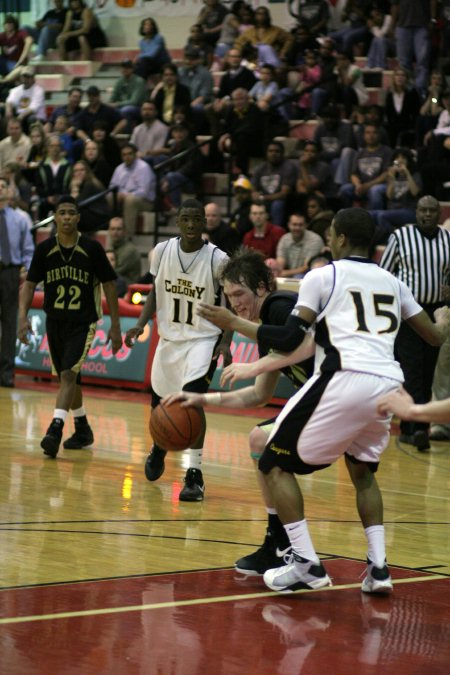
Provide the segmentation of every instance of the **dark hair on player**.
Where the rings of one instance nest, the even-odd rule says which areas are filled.
[[[257,250],[241,247],[235,251],[230,259],[223,267],[220,272],[221,280],[243,285],[250,289],[255,295],[262,285],[269,292],[275,290],[276,284],[272,271],[265,263],[263,255]]]
[[[77,211],[79,210],[77,202],[71,195],[67,194],[68,195],[64,195],[60,196],[56,203],[55,208],[55,212],[57,211],[60,205],[65,204],[70,204],[74,205]]]
[[[203,204],[198,200],[193,198],[189,198],[182,203],[178,210],[177,216],[178,215],[180,214],[182,210],[187,209],[198,209],[205,218],[205,209]]]
[[[371,244],[375,231],[375,224],[373,218],[365,209],[353,207],[339,210],[335,216],[333,222],[334,229],[337,235],[344,234],[353,246],[369,248]]]

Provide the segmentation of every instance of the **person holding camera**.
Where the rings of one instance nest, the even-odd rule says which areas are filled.
[[[386,187],[387,209],[383,210],[372,211],[371,214],[374,218],[378,227],[377,243],[385,244],[389,236],[395,229],[403,225],[416,223],[416,208],[418,197],[422,190],[422,183],[420,175],[415,168],[412,152],[407,148],[399,148],[394,151],[392,164],[388,167],[386,175]]]

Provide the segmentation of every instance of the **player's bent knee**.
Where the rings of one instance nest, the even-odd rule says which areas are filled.
[[[250,455],[252,459],[259,460],[263,453],[268,439],[268,434],[263,431],[264,430],[257,426],[252,429],[250,433],[249,438]]]

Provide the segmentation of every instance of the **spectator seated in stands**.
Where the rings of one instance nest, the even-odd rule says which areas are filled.
[[[319,196],[315,195],[308,198],[306,208],[307,228],[322,237],[323,240],[326,241],[326,235],[335,214],[331,209],[327,208],[327,203],[325,199]]]
[[[367,25],[373,37],[367,54],[367,67],[370,69],[386,69],[387,65],[387,55],[390,51],[394,51],[395,47],[394,42],[389,37],[391,29],[392,19],[391,15],[383,12],[379,7],[372,7]]]
[[[97,142],[90,140],[85,143],[81,158],[87,163],[95,177],[105,186],[109,185],[109,183],[115,168],[103,157],[100,151],[100,148]]]
[[[367,42],[370,38],[370,31],[367,22],[373,3],[372,0],[347,0],[341,15],[341,19],[345,25],[341,29],[329,33],[329,37],[334,41],[337,51],[353,56],[353,47],[360,42]]]
[[[353,163],[351,178],[351,183],[344,184],[339,191],[339,195],[344,207],[351,207],[355,200],[367,204],[367,208],[371,210],[383,210],[385,206],[385,199],[387,170],[391,163],[392,151],[390,147],[380,144],[378,126],[367,124],[364,131],[365,147],[357,151]]]
[[[416,134],[415,129],[419,112],[421,105],[420,97],[415,89],[407,87],[408,83],[408,73],[402,68],[396,68],[393,73],[393,80],[391,89],[387,93],[385,107],[385,112],[389,137],[389,143],[391,147],[395,147],[399,145],[412,147],[415,143]]]
[[[37,50],[35,55],[32,60],[35,61],[40,61],[44,59],[49,49],[54,49],[56,45],[56,41],[57,37],[63,28],[65,21],[67,10],[64,6],[64,0],[53,0],[54,8],[47,11],[35,24],[35,28],[28,31],[32,36],[37,46]]]
[[[250,156],[261,157],[263,150],[264,126],[264,117],[262,112],[254,103],[250,102],[247,90],[240,88],[232,92],[232,105],[225,110],[223,117],[223,133],[218,142],[218,148],[220,152],[230,154],[236,165],[234,170],[238,173],[247,173],[249,164]]]
[[[272,258],[276,257],[277,245],[282,236],[286,233],[285,229],[269,222],[268,212],[264,203],[257,203],[253,202],[250,209],[250,217],[253,227],[250,231],[245,234],[243,240],[243,245],[248,248],[258,250],[263,254],[265,258]]]
[[[272,140],[267,147],[266,154],[266,161],[258,165],[253,172],[252,181],[254,189],[252,195],[253,202],[263,202],[267,204],[271,220],[275,225],[285,226],[286,206],[286,199],[294,192],[298,173],[295,163],[284,156],[284,145],[278,141]]]
[[[250,211],[252,204],[252,196],[253,186],[249,179],[245,176],[241,174],[233,183],[233,195],[236,206],[230,217],[230,226],[237,230],[242,241],[243,236],[253,228],[253,225],[250,219]]]
[[[139,280],[141,273],[141,264],[140,255],[138,249],[129,239],[126,233],[126,229],[122,218],[114,217],[109,221],[108,232],[110,244],[116,256],[116,264],[115,269],[116,273],[124,278],[128,284],[135,283]]]
[[[354,110],[352,115],[353,129],[356,141],[356,146],[358,150],[366,146],[365,137],[365,127],[369,124],[374,125],[378,128],[379,138],[379,142],[384,145],[389,145],[389,136],[385,126],[383,124],[384,109],[380,106],[373,104],[374,105],[362,106],[357,106]]]
[[[143,78],[133,72],[133,63],[130,59],[121,60],[121,77],[116,80],[111,96],[109,104],[117,110],[122,118],[122,125],[116,126],[116,133],[131,133],[135,125],[141,121],[140,112],[140,108],[142,104],[148,97],[148,92],[145,81]]]
[[[300,0],[296,3],[297,7],[295,14],[290,7],[291,14],[293,14],[299,23],[301,25],[306,27],[311,35],[315,37],[325,34],[330,13],[329,12],[329,6],[327,0]]]
[[[64,25],[62,30],[57,37],[56,42],[61,60],[66,60],[68,52],[80,50],[82,59],[91,61],[92,49],[104,47],[107,45],[106,37],[93,11],[81,0],[69,0],[69,9],[67,12]]]
[[[151,98],[157,107],[159,119],[169,126],[173,123],[173,118],[175,107],[182,106],[188,108],[190,107],[191,97],[189,89],[179,82],[177,66],[173,64],[168,64],[163,67],[162,74],[162,81],[152,90]]]
[[[12,14],[6,14],[3,21],[4,30],[0,35],[0,82],[11,82],[20,77],[21,71],[21,67],[27,64],[33,42],[33,38],[24,30],[19,28],[18,20]]]
[[[223,251],[230,255],[241,245],[241,238],[237,230],[226,223],[222,218],[222,209],[218,204],[211,202],[205,206],[205,215],[206,219],[205,236],[211,243],[217,246]]]
[[[156,177],[152,169],[145,161],[137,158],[137,147],[130,143],[126,143],[121,149],[121,153],[123,162],[114,170],[109,187],[117,187],[117,200],[118,206],[121,211],[127,232],[131,234],[136,233],[138,215],[143,212],[153,211],[156,191]]]
[[[158,159],[165,161],[183,152],[190,150],[187,154],[166,166],[160,180],[160,190],[165,197],[164,204],[168,210],[178,209],[182,200],[182,192],[197,192],[202,170],[202,156],[199,150],[195,149],[196,143],[189,138],[189,127],[185,124],[177,124],[170,129],[170,136],[164,150],[164,156]]]
[[[422,147],[424,142],[424,136],[431,130],[435,128],[439,116],[443,109],[442,100],[442,96],[444,89],[444,79],[441,72],[435,70],[431,72],[427,96],[420,109],[416,129],[417,147]]]
[[[55,119],[54,131],[60,138],[64,155],[72,164],[75,160],[75,150],[77,142],[69,131],[69,118],[65,115],[60,115]]]
[[[62,148],[59,136],[55,134],[51,134],[48,138],[47,143],[47,157],[39,166],[36,171],[35,182],[36,191],[39,198],[39,219],[45,218],[54,208],[60,196],[69,192],[69,190],[72,168],[68,161],[62,155]]]
[[[248,91],[256,84],[257,79],[253,71],[242,65],[242,55],[239,49],[232,47],[227,53],[224,59],[224,63],[225,71],[220,80],[217,96],[213,101],[212,105],[207,105],[205,111],[209,121],[211,134],[216,135],[220,132],[219,120],[219,116],[224,113],[225,109],[231,105],[231,96],[233,91],[237,89],[244,89]]]
[[[77,132],[79,117],[82,110],[81,103],[83,94],[83,90],[79,87],[75,86],[69,89],[67,103],[64,105],[56,107],[51,114],[50,118],[45,127],[47,132],[55,131],[55,124],[56,120],[59,116],[64,115],[68,118],[68,125],[67,132],[71,137],[73,141],[73,153],[81,153],[83,142],[81,139],[77,139]]]
[[[421,177],[415,168],[413,154],[408,148],[397,148],[392,155],[392,162],[387,171],[387,187],[386,191],[387,203],[387,210],[370,212],[378,226],[376,236],[376,244],[386,244],[390,234],[397,228],[403,225],[416,223],[416,208],[422,185]]]
[[[140,53],[135,60],[134,69],[136,74],[145,80],[152,74],[159,73],[164,65],[170,62],[170,57],[166,48],[165,41],[159,30],[157,23],[153,18],[147,18],[142,20],[139,31],[141,38],[139,42]]]
[[[114,169],[122,161],[121,153],[121,148],[113,135],[108,133],[108,127],[107,123],[100,119],[94,122],[92,126],[92,138],[97,144],[99,148],[100,156],[109,162]]]
[[[77,202],[79,206],[80,218],[78,226],[79,231],[85,233],[89,233],[108,228],[108,223],[111,216],[111,210],[105,195],[87,205],[82,206],[83,202],[88,199],[103,192],[106,187],[95,177],[86,161],[81,160],[74,164],[70,184],[70,194]]]
[[[116,272],[117,276],[114,281],[116,286],[117,296],[122,299],[126,294],[128,289],[128,284],[124,277],[118,274],[116,269],[117,263],[116,252],[112,249],[106,249],[105,253],[112,267]]]
[[[335,187],[331,174],[329,164],[320,160],[317,145],[312,141],[306,141],[298,163],[298,177],[296,183],[295,205],[296,209],[304,212],[306,205],[306,201],[309,196],[315,195],[328,197],[334,195]]]
[[[212,76],[208,69],[201,64],[201,54],[195,47],[186,47],[184,51],[184,65],[179,68],[178,73],[179,82],[189,90],[191,100],[190,105],[193,122],[196,133],[209,133],[209,128],[205,115],[203,111],[206,104],[210,103],[213,98],[213,89],[214,85]]]
[[[31,148],[31,142],[29,138],[23,131],[21,121],[16,118],[10,118],[7,122],[7,136],[0,141],[0,174],[7,163],[11,162],[15,162],[24,168]]]
[[[26,131],[31,124],[37,121],[45,122],[46,118],[45,97],[44,89],[35,82],[35,72],[33,67],[29,66],[24,66],[21,72],[21,84],[11,89],[7,97],[5,111],[6,118],[17,117],[22,123]]]
[[[241,33],[250,28],[253,21],[253,9],[243,0],[235,0],[231,6],[230,11],[225,17],[222,24],[222,29],[215,48],[215,56],[221,59],[227,54]]]
[[[223,26],[224,21],[228,13],[228,9],[218,0],[205,0],[205,5],[200,12],[197,18],[197,23],[202,26],[205,38],[208,43],[214,47],[219,39]]]
[[[336,106],[328,105],[321,112],[321,121],[315,130],[313,139],[318,149],[318,156],[320,160],[328,163],[331,168],[331,173],[334,178],[334,182],[339,185],[348,182],[350,178],[350,172],[353,160],[356,150],[356,143],[352,125],[349,121],[341,120],[339,110]]]
[[[344,105],[346,119],[350,118],[354,105],[365,105],[369,98],[368,93],[363,81],[363,75],[361,69],[353,63],[353,57],[345,53],[337,53],[336,58],[337,90],[337,101]]]
[[[103,103],[101,99],[101,92],[97,86],[92,85],[87,90],[88,104],[80,113],[77,119],[77,135],[81,140],[85,142],[91,138],[93,134],[93,127],[94,123],[100,121],[104,123],[107,134],[114,134],[121,125],[122,120],[119,112],[109,105]]]
[[[152,158],[161,155],[161,150],[165,145],[169,131],[169,127],[158,119],[158,112],[154,101],[147,101],[142,104],[140,113],[141,115],[142,123],[135,127],[132,133],[130,141],[138,148],[138,157],[152,163]]]
[[[42,161],[44,161],[47,155],[47,136],[45,133],[43,125],[39,122],[35,122],[30,126],[29,135],[31,146],[24,168],[24,174],[27,179],[34,184],[35,173],[37,168]]]
[[[242,33],[236,41],[234,46],[242,50],[245,45],[249,44],[256,48],[258,52],[258,63],[261,65],[267,63],[272,65],[277,68],[281,66],[283,61],[287,59],[294,42],[294,36],[280,27],[272,25],[271,15],[266,6],[259,6],[255,12],[255,26]]]
[[[189,37],[185,45],[184,49],[188,49],[192,48],[198,52],[201,66],[202,65],[209,69],[212,65],[214,56],[214,48],[205,38],[203,28],[201,24],[194,24],[190,29]]]
[[[32,193],[32,186],[25,176],[24,176],[22,167],[17,162],[10,162],[5,165],[1,174],[3,178],[7,181],[10,190],[10,194],[14,196],[15,203],[17,207],[29,213],[31,211]]]
[[[288,79],[291,87],[283,91],[284,96],[288,95],[289,99],[294,99],[296,94],[299,95],[298,99],[286,104],[285,108],[288,119],[308,119],[311,115],[316,116],[319,112],[326,97],[320,87],[316,91],[316,87],[320,82],[322,78],[321,68],[318,62],[318,56],[316,52],[312,50],[307,50],[304,55],[305,59],[304,63],[298,66],[296,72],[289,72]]]
[[[307,229],[306,219],[302,214],[294,213],[289,217],[288,226],[289,232],[283,235],[280,239],[277,246],[276,255],[277,262],[281,269],[279,276],[291,278],[302,278],[308,270],[308,260],[321,252],[324,245],[323,239],[317,234]]]

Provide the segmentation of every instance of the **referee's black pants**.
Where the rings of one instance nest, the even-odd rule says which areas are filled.
[[[0,262],[0,331],[1,335],[0,344],[0,382],[5,383],[12,382],[14,375],[14,367],[16,346],[19,291],[20,273],[20,266],[15,265],[3,266]]]
[[[439,354],[440,347],[431,346],[420,337],[406,322],[402,321],[395,345],[395,354],[402,368],[405,378],[404,387],[418,405],[429,402],[432,396],[432,386],[435,368]],[[400,425],[401,433],[411,435],[420,430],[428,430],[430,423],[402,421]],[[422,307],[433,320],[433,311],[441,305],[428,305]]]

